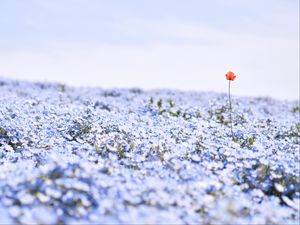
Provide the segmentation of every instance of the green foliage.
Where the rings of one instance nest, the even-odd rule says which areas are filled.
[[[169,99],[168,101],[169,103],[170,108],[171,108],[175,107],[175,104],[173,100]]]
[[[94,145],[94,142],[90,139],[92,138],[93,122],[90,110],[86,110],[84,116],[79,118],[75,118],[72,120],[72,124],[70,126],[67,131],[67,134],[72,138],[66,137],[69,141],[86,142],[91,143],[89,144]]]
[[[254,144],[255,138],[254,137],[250,137],[248,140],[249,146],[252,146]]]
[[[4,128],[0,127],[0,138],[7,139],[8,137],[8,133]]]
[[[150,99],[150,104],[152,105],[154,102],[154,100],[152,96]]]
[[[236,137],[234,137],[231,139],[235,142],[238,142],[240,140]]]
[[[300,113],[300,107],[298,106],[294,107],[292,109],[293,114],[294,113],[298,113],[296,112]]]
[[[172,112],[174,111],[169,111],[169,113],[171,116],[178,117],[180,113],[180,111]]]
[[[163,99],[160,98],[155,104],[155,102],[153,97],[151,97],[150,100],[150,104],[151,110],[158,110],[158,114],[161,115],[167,116],[168,115],[174,117],[179,117],[181,116],[186,120],[190,119],[192,116],[187,112],[183,112],[180,110],[176,108],[176,104],[175,103],[172,99],[168,99],[166,104],[165,105]]]
[[[162,114],[168,111],[165,109],[163,109],[159,111],[159,115],[164,115]]]
[[[158,108],[161,109],[162,107],[163,102],[162,99],[159,99],[159,101],[157,103]]]
[[[64,84],[58,84],[58,86],[61,92],[65,92],[66,90],[66,85]]]
[[[72,128],[68,131],[68,134],[74,138],[82,137],[83,136],[91,131],[92,127],[92,125],[87,121],[83,119],[74,119]]]
[[[296,124],[293,128],[292,126],[290,130],[289,136],[294,137],[300,137],[300,124]]]
[[[10,146],[15,150],[21,146],[22,146],[22,142],[20,142],[18,137],[11,137],[8,135],[8,131],[5,129],[1,127],[0,128],[0,146],[3,146],[1,145],[6,144]]]
[[[124,149],[120,149],[120,151],[119,149],[117,155],[119,159],[121,159],[126,158],[125,151]]]
[[[208,111],[209,119],[215,120],[218,123],[226,126],[230,126],[230,112],[228,106],[224,105],[216,107],[214,106],[209,110]],[[242,125],[247,123],[247,121],[243,114],[233,114],[232,117],[233,126],[235,124],[242,124]]]
[[[278,139],[289,137],[298,137],[296,138],[300,137],[300,124],[295,124],[295,126],[293,126],[290,128],[291,129],[284,132],[279,133],[274,137]]]
[[[292,199],[294,195],[300,191],[300,187],[299,178],[287,172],[281,168],[273,168],[269,165],[262,164],[258,161],[251,168],[243,169],[239,175],[236,184],[245,186],[244,191],[246,192],[255,189],[259,189],[263,191],[265,195],[270,196],[275,196],[280,198],[282,204],[284,205],[285,203],[282,199],[283,196],[286,196]]]
[[[255,137],[251,136],[253,137],[245,137],[241,138],[235,137],[232,138],[233,141],[240,144],[241,147],[245,147],[250,148],[254,145],[255,139]]]
[[[209,117],[209,119],[215,119],[216,121],[217,122],[225,125],[229,125],[229,121],[227,120],[225,120],[225,118],[224,114],[228,111],[227,107],[223,105],[221,108],[216,108],[218,109],[212,110],[212,109],[208,111]]]

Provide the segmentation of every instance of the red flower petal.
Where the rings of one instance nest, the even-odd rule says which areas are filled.
[[[230,71],[225,74],[227,75],[225,75],[227,80],[234,81],[236,77],[236,75],[232,72]]]

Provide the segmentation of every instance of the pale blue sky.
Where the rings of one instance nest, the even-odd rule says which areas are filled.
[[[227,84],[223,75],[230,69],[239,74],[233,88],[234,94],[255,96],[264,95],[285,99],[299,99],[299,0],[214,0],[206,1],[186,0],[113,0],[109,1],[93,0],[0,0],[0,76],[20,79],[58,81],[73,85],[112,87],[140,87],[148,89],[157,88],[173,88],[187,90],[209,90],[221,92],[227,91]]]

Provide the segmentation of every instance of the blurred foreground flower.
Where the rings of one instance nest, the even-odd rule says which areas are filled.
[[[225,74],[227,80],[229,80],[229,104],[230,118],[230,122],[231,134],[232,138],[234,138],[233,134],[232,121],[232,111],[231,100],[231,96],[230,89],[231,81],[234,81],[236,77],[236,75],[232,72],[230,71]]]

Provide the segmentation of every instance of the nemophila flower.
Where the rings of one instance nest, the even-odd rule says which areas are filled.
[[[229,106],[230,118],[230,122],[231,134],[232,138],[234,138],[233,134],[232,121],[232,113],[231,100],[230,87],[231,81],[234,81],[236,77],[236,75],[231,71],[227,72],[225,75],[227,80],[229,80]]]

